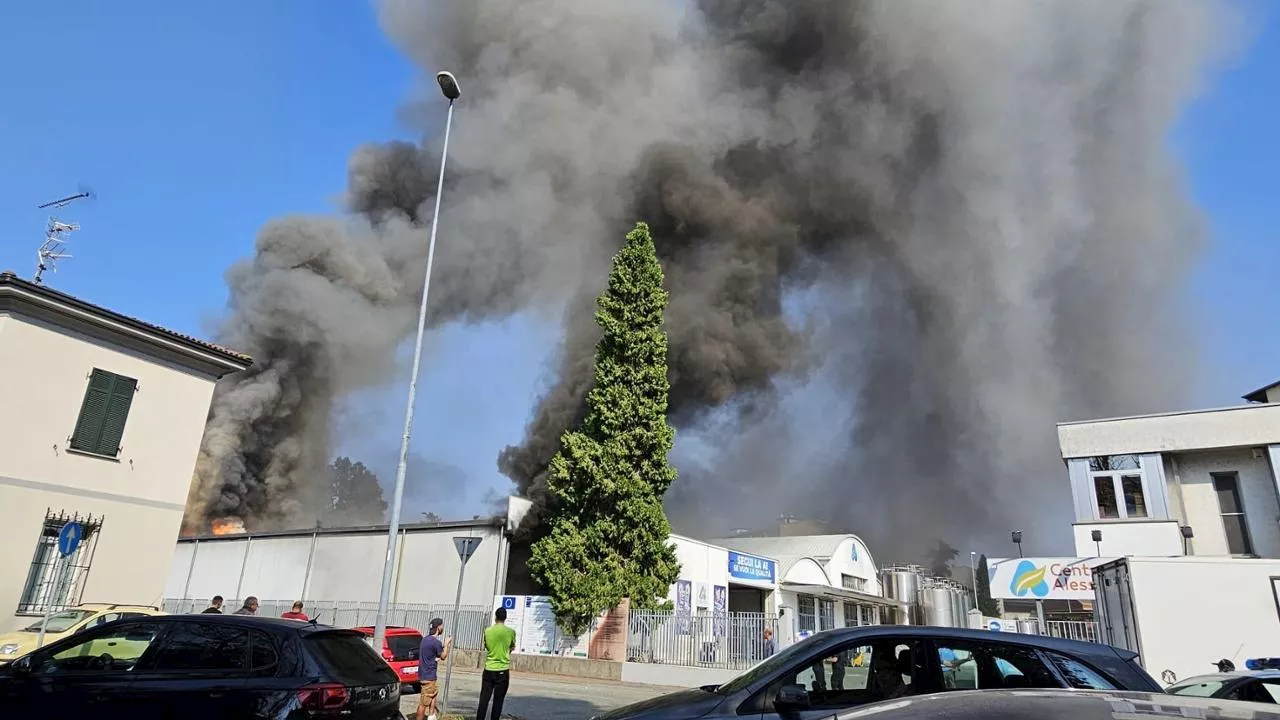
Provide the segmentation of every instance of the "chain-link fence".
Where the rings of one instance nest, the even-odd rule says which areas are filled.
[[[767,656],[764,634],[765,628],[773,629],[776,642],[777,617],[761,613],[740,613],[730,612],[681,615],[673,611],[634,611],[630,612],[627,652],[627,660],[633,662],[657,663],[727,669],[747,669]]]
[[[425,632],[432,618],[442,618],[445,622],[445,635],[453,635],[455,647],[478,650],[481,646],[481,633],[491,619],[491,610],[483,606],[461,606],[455,621],[452,605],[417,603],[401,603],[390,606],[387,625],[409,627]],[[318,623],[337,627],[366,627],[375,625],[377,610],[377,602],[306,600],[303,611]],[[188,599],[165,599],[162,610],[172,614],[198,613],[209,607],[210,598],[192,598]],[[259,599],[258,616],[277,617],[291,610],[294,600]],[[229,613],[240,607],[243,600],[226,599],[222,611]]]

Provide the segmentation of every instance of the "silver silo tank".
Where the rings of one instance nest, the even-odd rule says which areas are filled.
[[[967,588],[962,588],[962,593],[961,597],[962,605],[961,627],[969,627],[969,614],[974,608],[974,600],[972,590]]]
[[[924,600],[924,617],[926,625],[944,627],[954,627],[954,609],[951,589],[941,582],[930,582],[924,586],[922,593]]]
[[[1030,634],[1032,635],[1039,634],[1038,621],[1033,619],[1018,619],[1016,623],[1017,632],[1024,634]]]
[[[953,627],[963,627],[965,624],[965,616],[964,601],[965,591],[963,587],[953,582],[948,585],[952,595],[953,621]]]
[[[919,607],[920,603],[921,577],[911,566],[893,565],[881,570],[880,579],[885,597],[899,603],[898,609],[891,613],[893,619],[892,624],[915,625],[921,624]]]

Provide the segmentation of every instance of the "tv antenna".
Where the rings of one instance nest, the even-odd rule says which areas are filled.
[[[65,251],[70,234],[80,229],[79,224],[63,222],[50,214],[47,224],[45,238],[37,253],[38,262],[34,278],[35,284],[41,284],[44,270],[56,271],[56,260],[73,257]],[[52,208],[62,208],[80,199],[92,199],[95,195],[92,190],[82,188],[80,192],[47,202],[38,206],[39,209]]]

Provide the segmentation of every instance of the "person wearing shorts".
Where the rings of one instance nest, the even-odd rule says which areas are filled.
[[[442,618],[435,618],[430,621],[429,628],[420,645],[419,668],[420,696],[416,716],[417,720],[429,719],[435,720],[437,715],[436,699],[437,695],[438,661],[447,659],[453,639],[452,637],[446,638],[441,642],[440,637],[444,631]]]

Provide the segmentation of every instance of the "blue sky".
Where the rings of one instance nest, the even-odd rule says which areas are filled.
[[[30,276],[47,215],[34,206],[88,184],[99,193],[96,202],[62,211],[64,218],[84,225],[50,286],[188,334],[204,334],[226,301],[222,270],[251,251],[256,231],[267,219],[286,213],[330,211],[344,185],[347,156],[358,143],[413,136],[396,122],[397,108],[414,86],[411,68],[381,35],[369,6],[362,2],[224,0],[215,4],[135,0],[125,3],[50,0],[7,7],[0,40],[0,267]],[[1251,43],[1210,84],[1171,138],[1214,234],[1193,284],[1201,315],[1203,366],[1191,395],[1196,405],[1231,405],[1243,392],[1280,377],[1280,299],[1269,280],[1280,266],[1280,205],[1276,194],[1280,152],[1273,130],[1280,99],[1280,36],[1269,8],[1257,3]],[[546,361],[556,342],[552,329],[517,320],[495,327],[447,330],[433,338],[421,389],[414,453],[431,459],[430,471],[456,488],[434,500],[445,513],[478,512],[485,491],[504,485],[494,462],[499,447],[518,441],[531,403],[546,380]],[[342,425],[346,448],[390,479],[398,444],[403,390],[399,385],[361,399]],[[433,504],[420,488],[409,494],[410,511]]]

